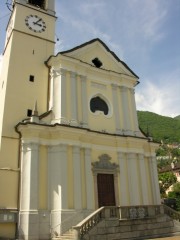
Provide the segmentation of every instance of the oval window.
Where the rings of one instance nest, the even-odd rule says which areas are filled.
[[[100,111],[104,113],[104,115],[108,115],[109,111],[107,103],[102,99],[98,96],[93,98],[92,98],[90,102],[90,108],[93,113],[97,112],[95,111]]]

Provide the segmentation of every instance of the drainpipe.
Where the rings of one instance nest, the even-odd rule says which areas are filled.
[[[19,217],[20,201],[20,191],[21,175],[21,141],[22,135],[21,133],[18,129],[18,127],[19,123],[15,126],[15,130],[16,132],[19,136],[19,141],[18,156],[18,167],[20,170],[19,172],[18,183],[17,203],[18,217],[18,219],[16,225],[15,238],[18,239],[18,229]]]

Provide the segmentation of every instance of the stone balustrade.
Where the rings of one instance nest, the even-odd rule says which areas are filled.
[[[97,210],[90,215],[77,225],[72,228],[75,230],[76,240],[82,239],[80,238],[87,233],[102,220],[105,219],[113,218],[124,219],[128,220],[129,219],[142,219],[154,217],[160,214],[164,214],[164,206],[162,205],[145,205],[141,206],[125,206],[121,207],[117,206],[110,206],[102,207]]]

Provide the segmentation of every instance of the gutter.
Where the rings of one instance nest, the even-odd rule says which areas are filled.
[[[21,151],[21,141],[22,135],[20,131],[19,132],[16,124],[15,128],[15,132],[19,135],[19,142],[18,157],[18,169],[19,173],[18,180],[18,186],[17,205],[18,217],[19,215],[20,205],[20,190],[21,184],[20,186],[21,180],[21,175],[20,171],[21,167],[21,156],[20,158],[21,154],[20,155]],[[19,220],[19,216],[17,222],[16,224],[15,237],[17,240],[18,238],[18,230]]]

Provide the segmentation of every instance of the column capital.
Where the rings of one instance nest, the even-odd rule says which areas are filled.
[[[67,71],[68,70],[66,70],[62,68],[54,69],[56,68],[51,68],[51,69],[50,73],[51,77],[55,78],[59,76],[65,76],[65,75]]]
[[[74,78],[79,75],[75,72],[71,71],[69,72],[71,77],[72,78]]]
[[[78,146],[73,146],[72,148],[73,154],[79,154],[80,150],[80,147]]]
[[[22,149],[23,153],[25,151],[38,151],[39,149],[39,143],[35,143],[31,142],[27,143],[29,142],[22,142],[21,145],[22,143],[21,147],[22,145]]]
[[[89,148],[85,148],[84,151],[86,156],[89,155],[90,157],[91,153],[91,149]]]
[[[126,155],[126,153],[122,152],[118,152],[118,160],[123,159]]]
[[[48,146],[48,152],[50,153],[61,152],[66,151],[67,145],[63,144],[58,144],[56,145],[52,145]]]
[[[136,153],[132,152],[128,152],[130,153],[127,153],[127,158],[128,160],[132,160],[136,159]]]
[[[139,160],[144,160],[144,154],[142,153],[138,153],[138,156]]]
[[[116,91],[114,90],[117,90],[118,86],[118,85],[113,83],[111,84],[112,90]]]
[[[87,81],[87,77],[83,75],[79,75],[79,77],[80,77],[82,82],[83,82]]]
[[[125,86],[119,86],[120,91],[123,92],[125,92],[129,89]]]
[[[135,94],[135,90],[133,88],[129,88],[130,93],[134,95]]]

